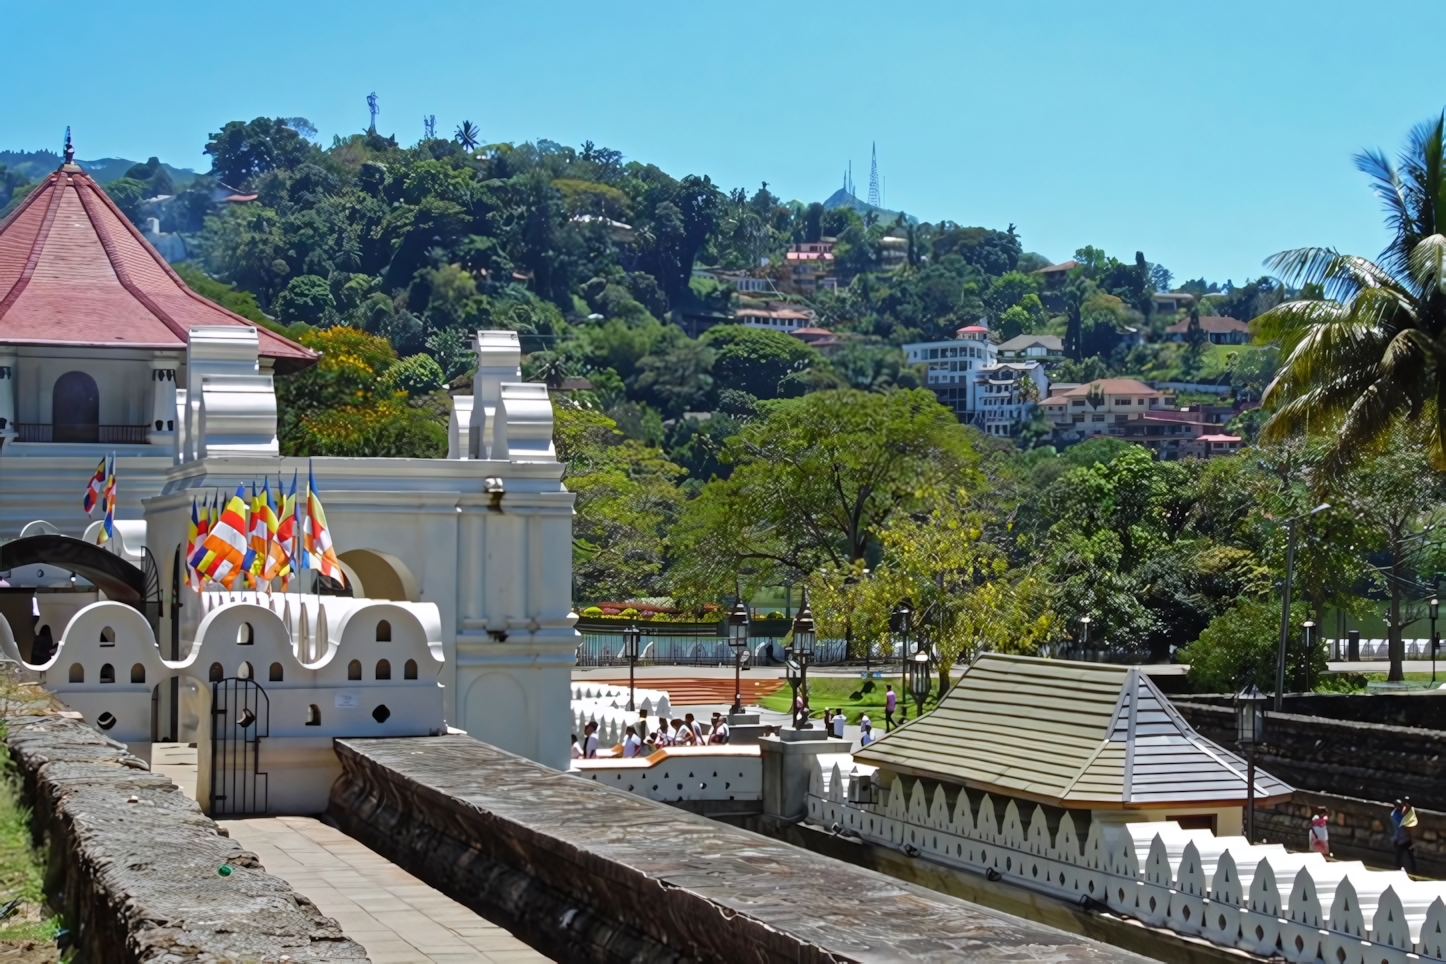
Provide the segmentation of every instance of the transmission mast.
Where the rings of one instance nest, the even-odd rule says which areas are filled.
[[[427,115],[424,119],[424,136],[426,140],[431,140],[436,138],[436,122],[435,115]]]
[[[869,187],[868,205],[878,208],[882,207],[876,152],[876,144],[871,144],[871,169]]]
[[[375,132],[376,128],[376,119],[379,113],[378,98],[377,93],[373,92],[367,96],[367,101],[370,113],[370,117],[369,132]]]

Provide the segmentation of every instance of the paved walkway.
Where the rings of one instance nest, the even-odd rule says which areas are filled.
[[[281,877],[313,901],[322,913],[338,921],[347,936],[364,946],[372,964],[516,964],[549,960],[506,931],[437,891],[338,830],[309,817],[268,817],[217,821],[234,839],[257,854],[267,871]]]

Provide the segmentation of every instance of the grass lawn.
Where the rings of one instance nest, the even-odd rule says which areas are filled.
[[[902,710],[907,692],[897,676],[865,680],[859,677],[823,676],[811,676],[808,682],[810,708],[814,718],[821,719],[825,708],[842,709],[849,723],[857,723],[861,715],[866,711],[876,727],[883,728],[886,686],[892,684],[899,697],[898,704]],[[792,690],[787,686],[760,700],[759,705],[770,710],[787,713],[791,710]],[[926,712],[935,706],[936,700],[932,695],[925,705]],[[908,705],[910,716],[914,713],[913,701],[909,696]]]
[[[59,919],[53,916],[43,900],[43,855],[32,849],[28,810],[19,801],[17,774],[6,755],[0,767],[0,907],[15,899],[19,901],[12,914],[0,923],[0,942],[9,945],[33,942],[54,949],[54,938],[60,927]],[[36,946],[24,960],[41,960],[47,958],[34,956],[35,952],[43,953],[42,948]]]

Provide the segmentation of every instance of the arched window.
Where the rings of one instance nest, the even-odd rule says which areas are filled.
[[[270,665],[269,672],[269,682],[279,682],[283,681],[283,666],[278,662],[274,662]]]
[[[362,665],[360,661],[353,659],[348,663],[348,680],[362,680]]]
[[[115,683],[115,672],[112,664],[106,663],[101,667],[99,677],[99,682],[103,684],[111,683]]]
[[[209,669],[209,681],[216,682],[223,680],[224,676],[224,671],[222,665],[218,662],[213,662]]]
[[[389,660],[385,659],[379,659],[376,665],[375,676],[376,680],[391,680],[391,669]]]
[[[388,642],[392,641],[392,628],[389,620],[382,620],[378,622],[376,629],[376,641],[383,642]]]
[[[305,725],[310,726],[321,726],[321,716],[318,704],[309,704]]]
[[[102,629],[99,640],[99,645],[104,646],[115,646],[115,633],[112,627],[107,626]]]
[[[73,684],[84,684],[84,670],[82,664],[77,662],[72,664],[69,670],[69,682]]]
[[[404,665],[404,679],[409,680],[416,680],[418,677],[418,667],[415,659],[408,659]]]
[[[130,674],[130,682],[134,684],[144,684],[146,681],[146,671],[143,663],[137,663],[132,666]]]
[[[238,645],[253,645],[254,641],[252,625],[248,622],[244,622],[238,627],[237,640]]]
[[[237,675],[238,679],[248,680],[253,678],[253,669],[249,662],[243,661],[238,668]]]
[[[92,376],[82,371],[72,371],[61,375],[56,381],[52,391],[52,438],[54,442],[95,443],[99,442],[99,394],[97,384]]]

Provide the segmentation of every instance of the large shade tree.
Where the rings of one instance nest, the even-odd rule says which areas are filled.
[[[1262,438],[1273,441],[1296,433],[1329,432],[1335,440],[1331,464],[1337,467],[1348,457],[1383,440],[1394,422],[1425,419],[1432,426],[1430,448],[1435,466],[1446,468],[1446,232],[1446,172],[1443,168],[1443,117],[1416,127],[1397,164],[1377,149],[1356,156],[1357,167],[1369,176],[1385,207],[1394,239],[1376,260],[1317,246],[1281,252],[1266,261],[1287,283],[1298,286],[1306,296],[1281,304],[1254,320],[1257,338],[1280,344],[1284,364],[1264,393],[1263,404],[1274,412],[1262,428]]]

